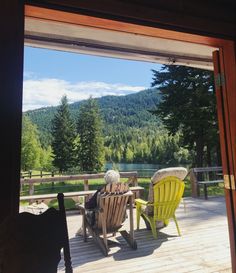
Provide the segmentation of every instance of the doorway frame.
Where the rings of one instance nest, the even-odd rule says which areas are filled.
[[[218,110],[218,114],[220,137],[222,156],[223,173],[225,177],[233,178],[236,177],[236,106],[236,84],[235,43],[234,41],[187,33],[136,24],[101,18],[75,13],[43,8],[34,6],[26,5],[25,8],[25,16],[36,18],[41,20],[54,21],[76,25],[80,25],[97,28],[124,32],[129,33],[180,41],[204,45],[219,48],[220,52],[221,74],[224,75],[224,84],[223,88],[224,94],[224,107],[218,102],[217,108],[222,108]],[[236,241],[236,193],[233,189],[233,182],[229,181],[229,187],[225,189],[225,196],[227,212],[231,252],[232,268],[234,273],[236,272],[236,251],[235,247]],[[222,114],[222,110],[227,118],[227,119],[223,121]],[[227,147],[223,145],[225,137],[227,138]]]
[[[2,166],[2,170],[11,174],[2,174],[2,180],[8,181],[7,185],[3,185],[1,199],[0,218],[4,219],[7,215],[18,212],[19,200],[20,148],[21,122],[22,92],[23,74],[24,16],[28,17],[32,17],[44,20],[62,22],[77,25],[82,25],[149,36],[205,45],[219,48],[221,52],[220,57],[221,71],[224,75],[224,111],[227,117],[226,124],[223,121],[219,122],[220,126],[220,140],[222,144],[226,136],[229,144],[224,148],[227,149],[222,156],[223,170],[224,175],[236,177],[236,41],[223,39],[154,27],[146,26],[144,22],[138,20],[134,23],[123,22],[119,19],[114,20],[116,16],[109,16],[114,19],[106,19],[89,15],[82,15],[78,13],[78,9],[70,10],[70,12],[60,11],[53,8],[48,9],[26,4],[22,1],[14,0],[3,0],[3,7],[0,12],[1,17],[0,22],[3,26],[4,35],[6,42],[0,44],[0,58],[2,62],[0,66],[2,73],[0,77],[2,81],[1,96],[3,108],[0,111],[0,117],[3,131],[9,129],[11,138],[7,138],[7,135],[0,136],[1,144],[3,149],[1,152]],[[232,189],[233,181],[229,180],[229,188],[225,189],[226,204],[229,227],[229,234],[231,251],[232,271],[236,273],[236,191]],[[178,25],[173,22],[172,29],[178,29]],[[7,118],[7,123],[3,120]],[[219,121],[221,120],[221,116],[219,116]],[[223,124],[226,128],[224,131]],[[11,147],[10,152],[8,147]],[[11,103],[9,107],[9,100]]]

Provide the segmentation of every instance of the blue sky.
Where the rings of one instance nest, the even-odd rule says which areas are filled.
[[[112,58],[107,58],[57,51],[25,47],[24,60],[24,83],[23,110],[35,109],[46,106],[58,105],[62,95],[67,95],[69,102],[74,102],[79,100],[88,98],[90,95],[94,97],[100,97],[106,95],[124,95],[140,91],[149,87],[152,79],[151,69],[159,69],[161,65],[145,62],[131,61]]]

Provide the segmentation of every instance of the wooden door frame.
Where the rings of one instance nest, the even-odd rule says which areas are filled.
[[[44,20],[64,22],[70,24],[87,26],[139,34],[149,36],[193,43],[216,47],[220,49],[222,53],[220,58],[225,74],[225,89],[226,108],[224,109],[228,114],[227,135],[231,144],[228,148],[227,152],[229,159],[229,169],[225,168],[225,157],[223,156],[223,173],[236,176],[236,80],[236,45],[235,41],[221,39],[159,28],[147,26],[137,19],[137,23],[129,23],[79,14],[75,12],[67,12],[25,5],[25,17],[32,17]],[[6,10],[5,24],[10,24],[6,28],[6,33],[12,33],[8,45],[2,44],[0,48],[9,54],[0,51],[0,56],[8,67],[4,72],[4,62],[0,66],[4,73],[2,74],[8,81],[2,89],[2,93],[7,97],[1,102],[7,105],[13,98],[14,104],[9,108],[3,109],[6,113],[2,112],[2,119],[7,115],[9,124],[4,124],[3,130],[7,130],[10,125],[12,137],[8,140],[8,144],[13,145],[9,154],[7,150],[2,155],[9,155],[4,165],[8,166],[8,170],[12,171],[6,191],[1,210],[1,217],[12,212],[16,212],[18,208],[19,196],[20,141],[21,109],[22,88],[23,76],[23,53],[22,49],[23,45],[23,27],[22,17],[23,13],[21,4],[19,9],[20,0],[3,0],[6,5]],[[235,191],[229,189],[225,190],[227,212],[229,225],[232,265],[233,272],[236,273],[235,242],[236,242],[235,227],[236,196]],[[222,143],[224,135],[221,132],[220,137]],[[4,56],[4,53],[11,58],[7,60]],[[4,16],[4,9],[0,13]],[[219,132],[223,131],[222,125]],[[7,6],[11,1],[11,7]],[[11,86],[13,91],[9,93]],[[173,22],[173,29],[176,27]],[[15,29],[19,29],[17,34]],[[15,80],[11,82],[11,77]],[[7,174],[4,178],[8,179]],[[2,137],[1,139],[7,139]]]
[[[223,167],[223,174],[234,175],[236,178],[236,94],[236,66],[235,62],[236,58],[235,53],[235,42],[233,41],[186,33],[180,32],[142,25],[95,17],[74,13],[25,5],[25,16],[41,19],[41,20],[54,21],[76,25],[80,25],[129,33],[134,33],[148,36],[180,41],[215,47],[220,49],[221,53],[220,57],[225,76],[225,84],[224,88],[225,96],[225,106],[224,108],[227,113],[228,120],[228,124],[226,124],[227,132],[224,132],[221,115],[218,115],[219,121],[221,144],[225,136],[227,133],[228,143],[231,143],[230,147],[226,147],[228,152],[222,155]],[[236,272],[235,246],[236,238],[235,234],[236,230],[235,225],[236,217],[235,213],[236,207],[236,192],[230,189],[225,189],[226,204],[229,228],[229,232],[231,249],[232,268],[234,273]],[[229,158],[225,158],[227,153]],[[230,164],[225,164],[227,160]],[[226,152],[225,147],[222,151]]]

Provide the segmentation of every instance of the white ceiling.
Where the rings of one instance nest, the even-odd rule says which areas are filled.
[[[158,63],[169,64],[184,65],[206,69],[213,70],[212,57],[212,52],[217,49],[215,48],[202,45],[159,38],[136,34],[132,34],[124,32],[70,24],[36,19],[32,18],[25,18],[25,45],[79,53],[127,59],[153,62]]]

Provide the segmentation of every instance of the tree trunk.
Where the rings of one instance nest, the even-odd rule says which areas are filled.
[[[196,166],[199,167],[203,167],[203,161],[204,147],[203,143],[202,138],[198,138],[196,141]],[[203,175],[202,173],[198,173],[197,176],[197,178],[199,181],[203,180]]]
[[[207,144],[207,166],[211,167],[212,166],[212,162],[211,151],[210,144]]]
[[[204,145],[202,139],[203,138],[198,138],[196,141],[196,166],[199,167],[203,167],[203,153]]]

